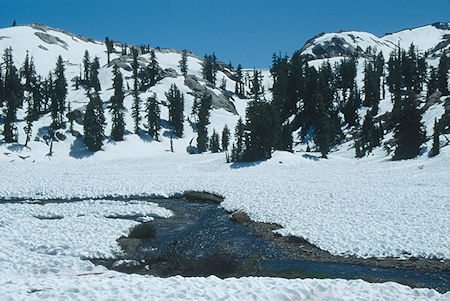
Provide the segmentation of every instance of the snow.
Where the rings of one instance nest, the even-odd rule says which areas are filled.
[[[173,141],[175,152],[170,153],[168,128],[162,128],[160,142],[154,141],[145,134],[132,134],[133,120],[125,113],[127,133],[123,142],[105,141],[102,151],[94,153],[87,151],[81,139],[76,139],[66,130],[60,130],[68,139],[54,143],[52,158],[46,157],[49,148],[42,138],[51,122],[48,114],[33,124],[33,138],[28,149],[18,144],[0,143],[0,197],[3,201],[18,198],[28,200],[55,199],[63,202],[42,205],[29,202],[0,202],[0,299],[12,300],[35,299],[147,299],[151,298],[197,300],[241,299],[246,300],[347,299],[436,299],[448,297],[427,289],[414,290],[394,283],[372,284],[363,281],[327,280],[289,280],[270,278],[247,278],[233,279],[172,277],[167,279],[116,273],[94,265],[83,259],[91,257],[111,257],[121,252],[116,240],[139,221],[151,220],[152,216],[169,217],[171,212],[150,202],[138,201],[115,201],[110,197],[171,196],[189,190],[207,191],[224,195],[223,209],[244,211],[255,221],[279,223],[283,228],[277,231],[284,235],[297,235],[333,254],[366,257],[400,257],[417,256],[449,260],[450,247],[447,235],[450,231],[449,201],[450,187],[447,182],[450,168],[450,148],[442,148],[440,156],[430,159],[425,154],[413,160],[395,162],[387,161],[387,154],[378,147],[370,157],[356,160],[350,143],[341,145],[324,161],[316,153],[297,153],[276,152],[270,160],[248,164],[226,164],[224,153],[214,154],[188,155],[185,150],[197,138],[193,127],[186,120],[184,136]],[[101,99],[105,102],[111,97],[111,68],[106,67],[106,48],[100,41],[91,42],[50,29],[45,31],[65,42],[68,49],[45,43],[34,34],[35,30],[28,26],[0,29],[0,50],[11,45],[17,68],[22,64],[27,49],[34,58],[38,73],[45,75],[54,68],[57,55],[61,53],[66,63],[66,76],[68,80],[79,74],[81,61],[85,50],[100,58]],[[226,123],[232,132],[236,121],[245,115],[247,100],[232,97],[238,116],[221,109],[212,110],[209,129],[220,132]],[[154,92],[161,102],[170,85],[174,82],[185,95],[185,117],[189,116],[193,100],[181,74],[174,78],[166,78],[140,96],[143,101]],[[156,50],[156,56],[162,68],[172,68],[179,72],[180,51]],[[83,88],[77,91],[71,86],[68,97],[73,109],[85,105],[87,101]],[[429,134],[434,118],[443,115],[443,104],[439,103],[431,107],[423,116]],[[188,59],[189,73],[201,77],[201,59],[191,54]],[[271,76],[269,70],[262,70],[266,98],[270,99]],[[392,103],[387,99],[380,103],[380,114],[391,109]],[[24,121],[17,124],[20,144],[26,140],[23,131]],[[234,91],[234,82],[226,77],[226,89]],[[136,216],[136,220],[110,219],[109,217]],[[129,112],[132,99],[127,93],[125,105]],[[161,106],[162,119],[167,120],[167,107]],[[131,87],[130,73],[122,70]],[[75,130],[83,133],[83,127],[75,123]],[[73,198],[86,198],[77,202],[64,202]],[[19,119],[24,117],[24,110],[19,110]],[[110,125],[110,114],[106,111],[107,121]],[[226,74],[219,72],[218,81]],[[362,79],[360,67],[357,78]],[[44,44],[48,52],[38,46]],[[107,198],[98,201],[90,198]]]
[[[272,278],[256,278],[252,277],[221,279],[214,276],[203,278],[196,277],[190,278],[184,278],[179,276],[168,278],[149,277],[137,275],[126,275],[113,272],[96,275],[80,275],[76,277],[53,277],[22,279],[13,282],[0,278],[0,299],[5,300],[36,300],[40,299],[61,300],[74,299],[81,300],[190,300],[194,301],[211,300],[344,300],[444,300],[448,295],[443,296],[431,290],[423,289],[412,289],[392,282],[381,284],[370,284],[361,280],[354,280],[350,281],[340,280],[296,279],[292,280]]]

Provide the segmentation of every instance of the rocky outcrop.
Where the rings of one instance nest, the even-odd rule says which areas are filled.
[[[212,108],[217,109],[222,108],[236,115],[238,114],[234,105],[229,99],[227,95],[215,88],[205,81],[198,78],[194,75],[187,75],[184,82],[187,87],[192,90],[191,94],[195,97],[201,97],[205,92],[212,97]],[[216,91],[212,91],[213,88]]]

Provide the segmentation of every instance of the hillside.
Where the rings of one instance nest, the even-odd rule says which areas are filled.
[[[68,127],[57,129],[53,144],[50,139],[52,118],[50,112],[44,112],[33,124],[31,140],[25,148],[26,105],[19,109],[16,125],[19,142],[7,143],[0,137],[0,258],[0,300],[4,294],[14,299],[68,297],[83,299],[118,299],[142,299],[155,298],[205,300],[234,298],[238,300],[318,299],[341,298],[446,299],[445,278],[443,295],[432,289],[414,289],[394,282],[370,283],[362,280],[250,278],[182,277],[159,278],[155,276],[120,273],[92,263],[89,258],[118,259],[123,253],[116,240],[142,221],[168,217],[176,213],[155,203],[158,198],[179,197],[187,191],[204,191],[223,196],[224,200],[219,206],[229,213],[244,212],[253,221],[280,225],[275,233],[308,243],[334,256],[382,261],[386,259],[408,263],[433,261],[447,272],[450,253],[448,236],[450,232],[449,195],[450,148],[446,132],[440,136],[440,154],[430,158],[434,120],[450,114],[450,97],[437,95],[427,97],[428,84],[417,96],[427,139],[420,147],[420,154],[412,159],[393,161],[391,146],[394,129],[386,129],[379,145],[362,158],[355,159],[355,138],[371,107],[359,105],[356,109],[356,124],[351,126],[343,120],[341,99],[346,92],[338,89],[330,106],[336,112],[343,138],[329,149],[328,159],[322,159],[310,130],[303,138],[301,126],[292,130],[293,152],[275,150],[267,160],[226,163],[225,152],[195,154],[197,127],[191,114],[194,99],[205,91],[213,97],[208,135],[229,126],[232,136],[239,117],[245,120],[249,98],[235,95],[236,77],[233,69],[219,62],[216,87],[202,78],[203,59],[188,51],[188,71],[185,77],[179,68],[182,50],[153,48],[160,68],[157,83],[139,94],[143,118],[145,100],[155,93],[161,112],[160,138],[157,142],[146,133],[145,122],[141,122],[139,135],[135,134],[132,116],[132,56],[121,52],[127,46],[115,41],[109,65],[105,43],[42,25],[34,24],[0,29],[0,52],[11,46],[15,65],[19,70],[27,54],[33,58],[37,73],[44,78],[54,70],[58,55],[63,58],[68,86],[67,102],[76,114],[73,131]],[[312,75],[319,72],[325,62],[333,67],[351,53],[343,50],[378,46],[386,59],[397,43],[407,49],[413,40],[421,51],[430,50],[424,59],[429,66],[438,67],[440,54],[448,49],[448,24],[434,24],[420,28],[403,31],[379,38],[366,33],[348,32],[322,35],[311,40],[300,50],[310,58],[305,63]],[[99,152],[89,152],[83,141],[83,116],[88,100],[85,87],[76,88],[85,51],[100,61],[99,78],[101,89],[99,93],[105,111],[106,125],[104,144]],[[124,78],[125,133],[124,141],[116,142],[110,138],[113,65],[119,66]],[[173,127],[169,121],[166,93],[174,83],[184,95],[184,133],[180,139],[172,135]],[[383,74],[381,87],[387,91],[373,117],[376,125],[389,123],[394,104]],[[355,61],[355,86],[363,92],[367,58],[361,54]],[[273,100],[272,89],[275,81],[269,68],[261,71],[265,100]],[[295,100],[286,120],[294,124],[305,102],[304,98]],[[150,62],[150,53],[139,53],[138,62],[143,67]],[[243,69],[246,93],[253,70]],[[6,108],[1,108],[0,125],[4,125]],[[219,88],[223,78],[226,87]],[[286,64],[293,60],[285,57]]]
[[[450,50],[450,23],[435,23],[430,25],[408,29],[378,37],[370,33],[355,31],[342,31],[335,33],[322,33],[307,41],[300,51],[303,55],[307,55],[311,59],[332,58],[334,57],[347,56],[354,54],[363,55],[368,47],[381,51],[386,58],[399,46],[406,50],[412,43],[417,46],[420,52],[427,52],[427,57],[436,57]]]

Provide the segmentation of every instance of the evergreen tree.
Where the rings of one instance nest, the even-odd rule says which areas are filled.
[[[372,152],[373,148],[380,145],[380,141],[382,137],[381,127],[376,127],[374,123],[372,113],[368,111],[364,119],[358,141],[359,152],[361,157],[367,154]],[[357,154],[358,156],[358,149]]]
[[[440,59],[438,69],[438,83],[439,89],[443,96],[444,95],[449,95],[448,84],[448,78],[449,62],[449,58],[445,55],[447,54],[443,54]]]
[[[251,84],[250,88],[249,95],[254,101],[259,101],[264,99],[264,88],[262,84],[262,76],[260,71],[254,70],[253,73],[253,77],[250,82]]]
[[[183,133],[184,109],[184,95],[180,91],[175,84],[172,84],[168,92],[165,93],[166,97],[168,101],[169,115],[169,122],[171,122],[175,129],[175,134],[180,138],[182,137]]]
[[[199,103],[200,103],[198,111],[197,134],[197,148],[199,153],[205,152],[207,149],[208,139],[208,135],[207,126],[209,123],[210,112],[212,103],[212,99],[211,95],[207,94],[205,90],[200,99]]]
[[[25,84],[24,86],[25,90],[30,92],[32,91],[32,87],[36,80],[36,73],[33,58],[29,58],[28,50],[27,52],[24,63],[21,69],[20,73],[21,77],[25,79]]]
[[[26,126],[24,127],[24,131],[26,135],[25,147],[27,147],[29,140],[30,142],[32,131],[32,125],[34,117],[33,114],[33,109],[32,98],[29,94],[26,98],[27,103],[26,118]]]
[[[198,116],[201,102],[199,100],[195,95],[193,105],[192,107],[191,114],[196,122],[198,122]]]
[[[438,125],[436,118],[435,120],[433,130],[433,142],[432,149],[430,155],[432,158],[440,153],[440,144],[439,137],[440,133],[439,124]]]
[[[182,51],[181,60],[179,62],[179,67],[181,72],[185,77],[187,74],[188,69],[187,56],[187,51],[186,49]]]
[[[2,103],[6,103],[6,110],[4,120],[4,128],[3,132],[5,143],[17,142],[17,130],[15,124],[17,117],[17,110],[20,105],[23,94],[18,73],[13,61],[12,50],[11,48],[6,48],[4,53],[3,58],[5,69],[3,99]]]
[[[55,119],[53,121],[53,127],[57,129],[63,125],[63,121],[65,109],[65,103],[67,92],[67,84],[64,73],[65,69],[63,61],[61,56],[59,56],[56,65],[55,72],[54,93],[53,91],[54,101],[53,108],[56,112],[54,114]]]
[[[330,116],[326,107],[323,97],[320,93],[315,94],[316,110],[316,116],[314,141],[322,155],[322,158],[327,158],[327,155],[332,144],[332,140],[330,126]]]
[[[88,86],[89,88],[93,88],[95,92],[99,92],[101,89],[100,83],[98,77],[99,70],[100,66],[99,59],[98,57],[95,57],[91,65],[90,64],[89,75],[89,82]]]
[[[90,60],[89,53],[86,49],[83,57],[84,75],[84,83],[88,83],[89,79]]]
[[[202,70],[203,78],[207,80],[214,86],[215,86],[216,82],[216,76],[218,69],[217,59],[214,53],[211,55],[205,55],[204,58],[203,66]]]
[[[343,115],[344,113],[344,119],[346,123],[350,126],[356,126],[358,119],[358,115],[357,110],[360,106],[361,105],[361,101],[360,94],[356,85],[357,84],[355,84],[350,92],[350,95],[348,99],[344,104],[342,110]]]
[[[147,116],[146,114],[147,120],[147,127],[149,136],[150,136],[157,141],[158,141],[159,137],[158,133],[161,127],[160,124],[161,120],[160,119],[160,109],[155,94],[152,95],[152,96],[147,99],[146,108]]]
[[[138,69],[139,67],[137,59],[138,55],[138,52],[136,48],[132,48],[133,60],[132,67],[134,84],[133,87],[133,98],[132,111],[132,115],[134,122],[134,130],[135,134],[139,134],[139,124],[141,119],[140,114],[140,101],[138,89]]]
[[[41,76],[38,76],[32,88],[33,106],[32,111],[33,121],[37,120],[41,112],[42,107],[43,93],[42,83]]]
[[[245,131],[245,127],[243,123],[242,118],[239,118],[235,129],[235,143],[233,143],[232,152],[232,160],[233,162],[242,161],[243,159],[243,154],[245,147],[245,142],[244,137]]]
[[[293,150],[293,145],[292,132],[290,123],[287,123],[281,126],[281,135],[279,139],[279,144],[277,148],[278,150],[282,150],[292,152]]]
[[[114,65],[113,70],[113,84],[114,94],[111,98],[111,103],[110,110],[112,113],[112,123],[111,136],[113,140],[118,141],[122,141],[125,129],[124,115],[123,111],[124,111],[123,99],[124,100],[123,82],[123,78],[119,68],[117,65]]]
[[[213,131],[212,135],[210,139],[210,149],[212,153],[216,153],[219,152],[220,148],[220,138],[218,133],[217,133],[214,128]]]
[[[230,136],[231,134],[229,129],[227,125],[225,125],[222,132],[222,149],[223,151],[227,151],[229,147]]]
[[[149,73],[150,85],[151,86],[155,85],[157,83],[159,75],[159,64],[156,59],[156,56],[154,50],[151,50],[150,55]]]
[[[236,82],[235,89],[235,94],[236,94],[241,98],[243,98],[245,95],[245,87],[243,81],[242,67],[240,63],[237,67],[237,68],[235,71]]]
[[[281,128],[277,113],[273,106],[269,102],[252,100],[248,105],[246,111],[246,135],[244,155],[242,159],[245,161],[254,161],[271,158],[271,152],[278,144],[281,133]]]
[[[114,52],[114,48],[113,41],[111,40],[107,37],[105,37],[105,44],[107,51],[107,64],[110,64],[110,54]]]
[[[90,151],[96,151],[100,150],[103,143],[104,136],[105,118],[103,109],[102,102],[97,92],[92,93],[94,94],[88,94],[89,102],[86,108],[84,119],[84,142]]]
[[[365,97],[364,101],[364,105],[370,107],[373,115],[377,115],[378,111],[380,96],[379,88],[380,86],[380,81],[377,70],[375,69],[375,65],[372,63],[366,63],[365,67],[364,88]]]
[[[437,91],[439,87],[438,82],[438,77],[436,69],[432,65],[430,68],[430,75],[427,84],[427,98]]]
[[[394,133],[396,148],[393,160],[409,159],[416,157],[420,151],[420,146],[426,141],[425,132],[421,119],[421,114],[416,97],[415,93],[411,91],[408,91],[407,96],[401,103],[399,110]]]

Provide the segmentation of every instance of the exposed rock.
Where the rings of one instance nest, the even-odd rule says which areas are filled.
[[[66,139],[67,137],[63,134],[59,132],[55,132],[57,133],[55,134],[57,139],[61,141],[67,140]]]
[[[246,224],[250,222],[250,218],[249,217],[246,213],[237,211],[232,214],[230,218],[231,220],[232,221],[237,224]]]
[[[71,121],[73,120],[74,121],[78,124],[80,125],[84,125],[84,115],[86,110],[86,106],[82,106],[84,107],[80,107],[73,110],[69,113],[66,114],[66,115],[70,122]]]
[[[48,49],[42,45],[40,45],[37,47],[43,50],[48,51]]]
[[[117,241],[119,245],[124,252],[126,254],[131,257],[136,253],[137,249],[141,246],[142,242],[140,239],[137,239],[125,237],[120,237],[122,238],[117,239]]]
[[[119,260],[115,261],[112,265],[113,268],[130,268],[140,266],[140,264],[139,262],[135,260],[130,260],[126,259],[124,260]]]
[[[169,68],[162,70],[160,73],[160,77],[161,79],[164,78],[168,77],[175,78],[179,75],[178,74],[173,68]]]
[[[38,37],[43,41],[45,42],[45,43],[58,45],[67,50],[68,48],[68,46],[66,42],[55,36],[41,32],[35,32],[34,34]]]
[[[206,192],[189,191],[184,193],[184,198],[188,201],[207,202],[221,203],[222,202],[224,198],[221,196]]]
[[[80,138],[82,136],[81,133],[75,130],[72,130],[71,132],[72,136],[77,137],[75,138]]]
[[[220,91],[218,95],[210,89],[215,89],[210,84],[204,81],[199,79],[194,75],[186,75],[184,83],[192,92],[191,94],[195,97],[201,97],[204,92],[205,92],[212,97],[212,108],[217,109],[222,108],[232,113],[237,115],[236,109],[233,104],[224,93]]]

